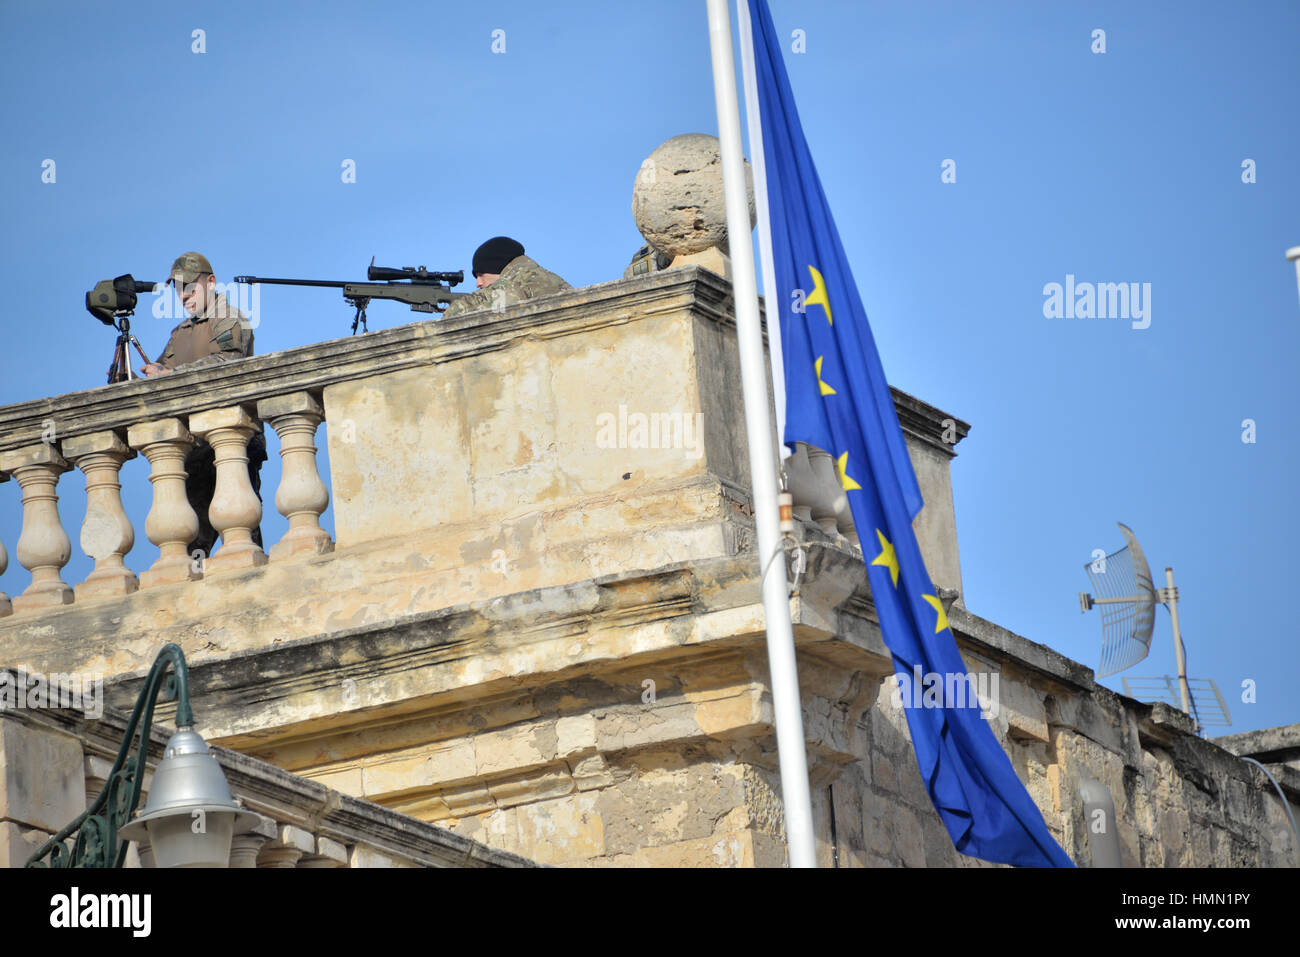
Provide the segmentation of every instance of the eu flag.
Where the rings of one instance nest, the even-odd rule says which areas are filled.
[[[911,524],[923,503],[875,344],[800,124],[766,0],[747,0],[752,18],[777,290],[767,305],[769,318],[779,311],[787,398],[786,445],[805,442],[831,452],[859,534],[883,636],[899,678],[911,682],[915,666],[924,674],[967,675],[937,592],[926,570]],[[917,761],[931,800],[959,852],[990,861],[1025,866],[1074,866],[1053,838],[974,700],[961,706],[926,707],[916,700],[905,710]]]

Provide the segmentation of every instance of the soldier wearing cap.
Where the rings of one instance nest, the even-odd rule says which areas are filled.
[[[166,283],[174,284],[188,317],[174,329],[164,351],[156,363],[151,363],[142,369],[144,375],[153,376],[184,368],[202,367],[249,356],[253,354],[253,336],[251,322],[242,312],[228,302],[223,294],[215,292],[216,282],[210,262],[198,252],[190,252],[176,258]]]
[[[559,276],[546,270],[524,254],[524,247],[512,238],[497,236],[483,243],[476,251],[473,258],[473,273],[477,280],[477,291],[453,302],[443,315],[445,319],[465,313],[485,308],[503,308],[507,305],[572,289],[571,285]]]
[[[218,364],[252,356],[254,339],[250,320],[217,291],[212,268],[207,258],[196,252],[188,252],[177,258],[172,265],[167,284],[175,284],[177,293],[188,317],[173,329],[167,345],[157,362],[145,365],[141,371],[147,377]],[[216,478],[214,452],[210,444],[200,439],[190,451],[185,461],[187,497],[199,518],[200,528],[198,536],[189,546],[190,552],[201,551],[204,556],[210,555],[219,534],[210,523],[208,512],[215,489]],[[249,478],[260,500],[260,466],[267,458],[264,434],[260,431],[251,438],[247,449]],[[253,541],[260,547],[262,543],[259,528],[253,530]]]

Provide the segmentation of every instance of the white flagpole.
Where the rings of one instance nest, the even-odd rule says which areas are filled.
[[[737,9],[742,69],[751,160],[753,171],[765,311],[772,375],[777,440],[783,461],[791,452],[784,442],[786,411],[783,354],[780,323],[780,313],[785,304],[777,297],[775,275],[760,104],[758,95],[751,19],[747,0],[737,0]]]
[[[790,867],[816,867],[805,742],[788,592],[778,520],[777,466],[768,410],[767,376],[757,298],[733,56],[728,0],[707,0],[716,107],[718,118],[746,424],[769,662]]]

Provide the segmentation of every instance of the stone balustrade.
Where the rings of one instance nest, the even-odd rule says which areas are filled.
[[[0,547],[0,571],[11,553],[32,578],[21,590],[10,573],[0,603],[0,661],[36,668],[90,667],[124,671],[155,653],[160,624],[195,660],[509,593],[611,574],[632,560],[650,568],[667,556],[702,559],[753,550],[748,457],[729,284],[706,269],[689,267],[581,289],[492,313],[421,322],[227,363],[0,407],[0,482]],[[961,591],[948,463],[968,426],[897,390],[893,395],[927,505],[917,520],[918,538],[936,585]],[[801,445],[785,468],[798,511],[811,531],[856,538],[830,455]],[[202,524],[186,497],[185,457],[199,440],[214,449],[216,487],[207,519],[222,541],[210,557],[188,551]],[[253,492],[247,471],[247,442],[259,430],[280,440],[279,487]],[[289,527],[263,549],[253,538],[272,502]],[[66,580],[74,544],[94,562],[83,582]],[[65,522],[85,504],[85,519],[77,535]],[[320,525],[326,506],[333,506],[333,536]],[[316,447],[320,433],[328,436],[328,469]],[[64,474],[75,469],[84,480],[85,496]]]
[[[115,427],[0,451],[0,469],[5,479],[11,474],[22,490],[22,532],[16,550],[19,563],[33,574],[30,586],[11,600],[0,595],[0,616],[36,614],[52,607],[103,597],[127,596],[136,591],[262,565],[271,559],[251,538],[262,519],[262,505],[249,480],[246,447],[264,420],[282,436],[283,478],[275,503],[291,525],[282,542],[271,549],[277,560],[330,551],[334,544],[318,522],[330,499],[317,467],[314,435],[324,416],[319,400],[306,391],[270,395],[258,402],[207,409],[185,416],[120,421]],[[209,441],[215,452],[216,484],[208,519],[221,534],[222,546],[213,557],[191,556],[186,548],[199,532],[199,521],[185,494],[185,456],[199,439]],[[135,533],[123,507],[119,473],[125,461],[142,453],[151,465],[152,503],[145,525],[145,535],[160,550],[156,561],[139,578],[124,563],[135,544]],[[71,588],[60,576],[71,555],[71,541],[58,512],[58,485],[62,474],[75,468],[85,475],[87,509],[78,542],[95,564],[86,580]],[[0,545],[0,574],[8,560]]]

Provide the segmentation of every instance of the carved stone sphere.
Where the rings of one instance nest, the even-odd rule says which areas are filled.
[[[686,255],[717,247],[727,250],[727,227],[719,139],[708,134],[684,134],[669,139],[656,148],[643,163],[634,183],[632,209],[636,225],[645,239],[656,249],[671,256]],[[756,221],[752,171],[746,160],[746,179],[751,230]]]

